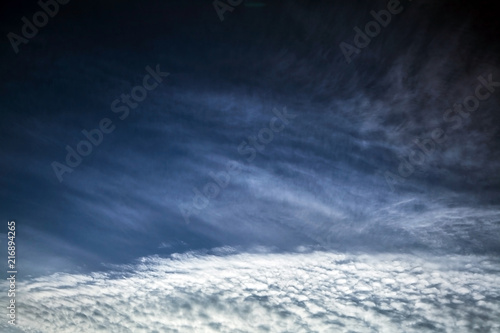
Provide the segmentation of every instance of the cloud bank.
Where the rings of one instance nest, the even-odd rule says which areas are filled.
[[[497,258],[482,256],[454,256],[432,257],[413,255],[360,255],[310,251],[303,248],[301,253],[279,254],[262,251],[258,253],[237,253],[231,248],[218,249],[218,254],[175,254],[168,258],[145,257],[133,265],[118,266],[108,273],[74,274],[56,274],[30,280],[19,285],[18,308],[19,327],[13,330],[1,325],[2,332],[59,333],[96,332],[354,332],[496,332],[500,329],[500,287],[499,280],[500,264]]]

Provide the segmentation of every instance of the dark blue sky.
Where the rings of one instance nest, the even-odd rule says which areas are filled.
[[[30,17],[40,9],[35,2],[6,6],[1,15],[3,41],[0,46],[0,110],[2,118],[0,136],[0,221],[15,220],[18,226],[19,260],[25,274],[102,268],[101,263],[125,263],[142,256],[205,249],[228,245],[244,249],[265,245],[279,251],[292,251],[302,244],[345,251],[388,252],[424,251],[454,253],[500,253],[500,222],[499,87],[485,81],[500,82],[498,67],[498,22],[493,6],[484,0],[467,5],[460,2],[401,1],[401,10],[348,64],[339,45],[342,41],[354,45],[355,27],[362,27],[373,18],[369,12],[386,9],[386,1],[316,4],[309,2],[246,2],[225,13],[222,23],[210,1],[104,1],[72,1],[60,7],[59,11],[16,55],[6,35],[10,32],[21,34],[22,16]],[[51,165],[54,161],[65,163],[67,145],[76,150],[85,130],[92,131],[107,117],[115,127],[60,183]],[[122,120],[110,105],[143,82],[148,67],[170,73]],[[223,187],[210,187],[218,194],[207,203],[195,196],[208,184],[216,185],[210,173],[226,172],[228,165],[239,168]],[[475,111],[453,109],[454,103],[465,103],[478,92],[483,98]],[[427,156],[414,140],[427,143]],[[182,211],[190,211],[187,224]]]

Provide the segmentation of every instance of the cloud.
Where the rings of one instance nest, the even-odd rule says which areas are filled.
[[[72,332],[353,332],[419,332],[426,331],[449,332],[497,332],[500,328],[500,313],[498,276],[500,269],[498,259],[485,256],[453,256],[433,257],[414,255],[359,255],[309,251],[303,248],[301,253],[278,254],[261,251],[254,253],[234,253],[234,249],[227,248],[218,250],[218,255],[191,253],[173,255],[169,258],[145,257],[133,265],[119,266],[110,272],[85,274],[57,274],[37,278],[20,283],[17,297],[19,325],[17,332]],[[2,323],[0,328],[4,331],[8,328]]]

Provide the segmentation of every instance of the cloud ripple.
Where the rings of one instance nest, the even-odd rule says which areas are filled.
[[[267,332],[499,332],[500,328],[500,295],[499,278],[500,266],[498,260],[488,256],[458,256],[428,257],[413,255],[358,255],[307,251],[290,254],[262,253],[237,253],[231,249],[222,249],[222,255],[191,253],[179,255],[175,254],[168,258],[152,257],[143,258],[133,265],[118,266],[108,273],[76,274],[56,274],[31,280],[20,285],[20,292],[17,296],[19,325],[14,332]]]

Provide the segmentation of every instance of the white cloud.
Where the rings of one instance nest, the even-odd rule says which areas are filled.
[[[322,252],[296,254],[249,253],[220,256],[191,253],[173,256],[167,259],[156,257],[143,258],[134,266],[123,266],[113,272],[85,274],[56,274],[20,283],[17,296],[19,332],[149,332],[420,332],[424,331],[455,332],[499,332],[500,304],[499,264],[497,259],[477,256],[457,256],[433,257],[410,255],[347,255]],[[4,333],[7,328],[1,322],[0,328]],[[2,295],[2,304],[6,304],[6,298]]]

